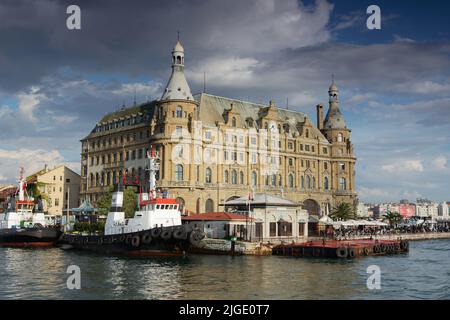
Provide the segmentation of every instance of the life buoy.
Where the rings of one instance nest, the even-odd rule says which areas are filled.
[[[173,233],[173,237],[176,239],[181,240],[186,240],[187,238],[187,234],[186,230],[182,227],[179,227],[181,228],[177,228]]]
[[[172,231],[169,229],[164,229],[161,233],[160,237],[162,237],[160,238],[164,240],[168,240],[170,239],[172,235]]]
[[[336,254],[338,258],[343,258],[347,257],[348,251],[346,247],[340,247],[336,249]]]
[[[142,244],[150,244],[152,240],[152,236],[151,236],[150,232],[145,232],[142,236],[141,240]]]
[[[131,244],[132,246],[136,248],[139,247],[140,243],[140,237],[139,235],[135,235],[132,237]]]
[[[158,227],[151,229],[151,232],[150,230],[152,238],[157,238],[161,235],[162,231],[162,228]]]
[[[352,248],[348,248],[348,256],[349,258],[353,258],[356,257],[356,253],[354,249]]]

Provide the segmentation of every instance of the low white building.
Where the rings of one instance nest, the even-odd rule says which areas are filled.
[[[252,241],[267,242],[296,241],[302,241],[306,239],[308,235],[308,212],[301,207],[301,205],[280,197],[262,193],[256,193],[250,202],[247,196],[228,201],[224,204],[228,211],[236,213],[249,213],[249,217],[254,218],[255,229],[251,231],[250,236]]]
[[[203,230],[208,238],[217,239],[222,239],[230,237],[237,237],[235,238],[246,240],[249,236],[251,232],[255,227],[253,219],[244,215],[225,212],[209,212],[211,213],[196,214],[182,217],[182,224],[190,224]]]

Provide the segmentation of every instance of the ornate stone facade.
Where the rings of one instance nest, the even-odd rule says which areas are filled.
[[[272,100],[267,106],[203,93],[192,96],[184,74],[184,51],[179,41],[172,52],[172,75],[160,100],[147,103],[111,113],[99,121],[93,131],[82,140],[81,164],[82,168],[82,195],[95,202],[106,186],[110,185],[121,176],[120,163],[123,158],[128,173],[145,179],[145,154],[151,144],[156,147],[161,160],[161,170],[158,179],[158,186],[183,203],[185,210],[192,212],[205,212],[223,210],[220,205],[233,198],[243,196],[251,192],[263,192],[280,196],[302,204],[312,214],[322,215],[338,202],[356,202],[355,184],[355,158],[348,128],[339,107],[339,93],[334,80],[329,89],[329,109],[323,121],[323,105],[317,105],[317,127],[304,113],[278,108]]]

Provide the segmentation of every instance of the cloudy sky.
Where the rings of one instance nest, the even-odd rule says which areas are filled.
[[[447,17],[450,5],[442,1],[331,1],[262,0],[162,1],[49,1],[1,0],[0,5],[0,184],[14,181],[20,164],[29,173],[44,166],[65,163],[79,172],[80,139],[87,135],[99,118],[125,104],[132,104],[135,89],[138,102],[159,98],[170,73],[170,52],[176,40],[178,29],[186,54],[186,76],[194,94],[203,89],[203,72],[207,73],[206,91],[214,94],[266,103],[272,98],[280,106],[285,106],[288,98],[290,108],[305,112],[315,121],[314,106],[320,102],[327,104],[327,90],[333,72],[341,94],[341,108],[351,130],[357,156],[357,189],[362,201],[382,201],[425,197],[435,200],[450,200],[450,29]],[[375,3],[381,7],[382,30],[368,30],[366,26],[366,7]],[[81,8],[81,30],[66,29],[66,7],[77,3]]]

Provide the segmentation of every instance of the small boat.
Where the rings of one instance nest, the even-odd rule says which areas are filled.
[[[139,185],[139,191],[138,198],[139,210],[135,212],[134,217],[127,219],[123,210],[123,196],[124,186],[129,184],[125,174],[114,187],[110,210],[107,217],[104,231],[102,235],[84,235],[64,233],[59,243],[66,249],[71,248],[90,251],[112,255],[141,256],[173,256],[184,255],[189,249],[191,245],[198,245],[205,236],[203,231],[187,225],[182,225],[180,207],[175,199],[170,198],[164,193],[159,198],[156,192],[156,174],[159,169],[159,158],[152,146],[147,156],[149,162],[148,169],[149,173],[148,190],[144,192],[144,188],[135,181],[134,185]]]
[[[53,246],[62,234],[62,232],[57,226],[49,225],[42,210],[42,205],[35,205],[35,199],[27,194],[26,187],[26,181],[23,176],[23,168],[20,169],[20,177],[18,181],[18,189],[14,197],[9,200],[5,213],[0,214],[0,246],[15,247],[44,247]]]

